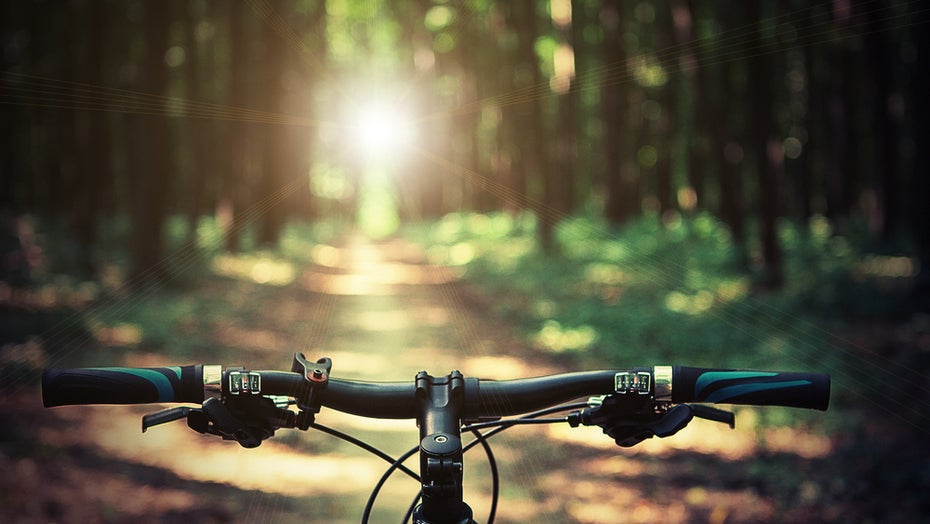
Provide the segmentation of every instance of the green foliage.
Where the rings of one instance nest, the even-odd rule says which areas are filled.
[[[68,237],[52,224],[33,220],[37,240],[38,266],[31,271],[31,291],[24,291],[19,298],[30,308],[5,310],[4,326],[14,321],[21,326],[3,331],[25,341],[36,336],[59,365],[99,365],[103,362],[118,363],[128,354],[161,354],[174,361],[198,361],[227,358],[234,349],[248,353],[262,342],[260,336],[281,326],[267,305],[275,303],[285,287],[295,282],[303,268],[314,261],[315,249],[346,234],[341,222],[290,223],[283,229],[278,249],[256,249],[250,233],[244,243],[249,250],[234,254],[223,251],[223,229],[211,216],[200,219],[192,232],[185,217],[172,217],[165,226],[171,252],[166,258],[171,278],[165,282],[127,282],[128,259],[118,239],[128,228],[123,221],[106,222],[101,229],[102,244],[115,246],[100,254],[104,270],[91,281],[75,273],[70,244],[59,239]],[[260,333],[253,342],[244,334]],[[32,346],[20,344],[23,352]]]
[[[621,230],[613,230],[596,218],[576,217],[562,221],[556,229],[560,255],[546,258],[536,247],[533,216],[451,214],[428,229],[422,228],[413,236],[427,245],[436,262],[463,265],[467,279],[494,297],[494,313],[514,323],[529,344],[543,351],[570,355],[580,365],[597,367],[666,364],[765,369],[814,369],[833,373],[838,380],[834,398],[842,404],[855,398],[855,391],[844,389],[860,357],[824,327],[850,316],[881,314],[892,316],[916,273],[916,259],[905,255],[876,255],[859,235],[837,236],[827,220],[819,216],[804,224],[784,222],[780,229],[786,263],[786,286],[776,293],[754,289],[754,274],[745,270],[726,226],[708,213],[693,216],[667,215],[663,221],[654,216],[637,220]],[[790,416],[774,411],[768,417]]]

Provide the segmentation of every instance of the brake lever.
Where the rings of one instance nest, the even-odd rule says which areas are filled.
[[[246,397],[237,399],[235,405],[229,405],[216,398],[209,398],[202,404],[201,408],[177,407],[142,416],[142,432],[154,426],[186,418],[188,427],[199,433],[219,436],[226,440],[236,440],[242,447],[251,448],[259,446],[262,441],[272,436],[279,427],[296,427],[296,415],[286,409],[288,402],[287,397]]]
[[[657,412],[648,400],[633,394],[619,394],[589,399],[590,408],[569,415],[568,422],[574,427],[581,425],[597,425],[621,447],[630,447],[653,437],[667,437],[673,435],[685,427],[695,417],[725,423],[731,427],[735,427],[735,418],[733,413],[700,404],[679,404],[670,407],[666,410]]]
[[[158,425],[182,419],[188,417],[192,409],[193,408],[181,406],[183,407],[176,407],[154,413],[144,415],[142,418],[142,432],[145,433],[147,429]]]
[[[734,413],[700,404],[691,404],[690,406],[695,417],[727,424],[731,429],[735,428],[735,417]]]
[[[614,438],[617,444],[623,447],[629,447],[653,436],[663,438],[673,435],[685,427],[695,417],[718,422],[726,423],[731,429],[735,427],[735,418],[734,413],[700,404],[680,404],[671,408],[656,420],[638,427],[620,424],[604,431]]]
[[[678,405],[673,407],[656,419],[648,422],[623,420],[614,420],[613,423],[603,428],[604,433],[613,438],[620,447],[631,447],[654,436],[662,438],[673,435],[685,427],[693,419],[693,412],[688,405]]]

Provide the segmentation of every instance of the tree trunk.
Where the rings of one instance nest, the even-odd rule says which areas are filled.
[[[677,59],[665,57],[659,62],[668,74],[668,79],[665,84],[655,88],[657,101],[661,109],[658,120],[654,124],[654,145],[657,154],[655,167],[656,181],[656,193],[660,215],[664,216],[668,212],[676,210],[677,206],[674,196],[674,187],[672,168],[672,159],[676,156],[676,135],[680,120],[676,86],[682,77]],[[663,51],[674,47],[672,11],[667,7],[657,13],[655,45],[656,52],[661,55]]]
[[[169,169],[169,134],[166,117],[162,115],[136,117],[135,139],[140,161],[134,165],[139,166],[134,178],[133,208],[134,226],[131,244],[132,262],[132,279],[135,284],[144,285],[152,281],[164,281],[168,276],[164,258],[164,223],[167,213],[168,197],[172,176]],[[145,56],[144,91],[154,95],[164,95],[167,90],[167,69],[163,58],[168,45],[169,9],[167,4],[146,4],[145,27]]]
[[[523,0],[515,6],[516,12],[513,19],[518,37],[517,60],[518,66],[528,71],[529,75],[517,80],[515,85],[516,91],[525,93],[525,99],[518,102],[514,108],[519,158],[519,163],[515,167],[518,190],[522,195],[532,196],[529,188],[542,177],[543,166],[542,119],[540,101],[534,93],[536,87],[540,85],[542,80],[535,49],[535,42],[538,35],[538,25],[535,0]],[[538,226],[544,227],[545,218],[537,214]]]
[[[553,162],[555,169],[547,170],[544,203],[554,217],[566,216],[571,212],[573,201],[573,181],[575,174],[577,151],[577,113],[579,105],[577,83],[575,73],[575,56],[580,35],[576,35],[573,26],[576,12],[572,10],[572,20],[554,20],[562,47],[561,57],[557,57],[557,66],[564,69],[555,71],[555,87],[558,93],[557,106],[558,111]],[[540,239],[544,252],[555,253],[554,229],[555,223],[553,219],[548,227],[542,229]],[[572,63],[563,63],[570,58]]]
[[[819,31],[808,35],[804,43],[807,81],[807,123],[808,139],[803,150],[801,175],[808,196],[800,207],[801,216],[808,217],[817,214],[827,214],[830,209],[828,194],[830,190],[831,166],[832,145],[830,113],[829,108],[831,96],[832,77],[837,74],[832,66],[833,50],[831,45],[817,45],[821,37]],[[831,0],[821,0],[811,9],[807,18],[807,24],[815,28],[830,16]]]
[[[601,89],[601,96],[604,116],[605,186],[606,190],[605,217],[613,225],[621,225],[636,214],[638,197],[638,178],[631,164],[633,143],[628,131],[629,111],[624,83],[606,82]],[[602,61],[612,76],[626,77],[627,68],[625,51],[622,40],[624,19],[622,10],[624,3],[619,0],[605,0],[601,14],[604,30]]]
[[[894,74],[891,57],[894,51],[888,40],[885,24],[875,18],[870,17],[868,23],[868,31],[865,36],[869,76],[865,81],[870,83],[870,95],[873,111],[871,122],[871,135],[875,137],[874,144],[874,157],[870,182],[872,189],[873,197],[869,211],[871,229],[886,240],[890,239],[900,226],[900,207],[898,201],[898,185],[900,164],[898,158],[897,144],[899,143],[898,129],[890,108]],[[865,12],[877,12],[881,7],[881,3],[876,0],[871,0],[865,3]]]
[[[691,112],[689,125],[685,131],[688,182],[694,195],[693,202],[688,203],[690,208],[705,205],[704,180],[705,159],[707,151],[706,142],[709,138],[708,134],[698,132],[702,122],[706,121],[710,116],[708,112],[708,98],[700,76],[702,68],[695,47],[696,34],[694,24],[696,14],[693,0],[676,0],[671,4],[677,45],[683,50],[678,57],[678,70],[683,79],[680,83],[690,102]]]
[[[201,215],[205,209],[206,178],[209,171],[209,161],[212,151],[210,140],[213,133],[214,122],[210,120],[188,119],[183,128],[187,135],[185,141],[188,147],[189,162],[186,166],[184,180],[186,201],[184,202],[188,225],[188,234],[187,247],[192,250],[196,248],[197,230]],[[196,38],[197,26],[201,19],[193,13],[188,13],[186,20],[185,36],[187,51],[185,65],[185,95],[191,101],[210,100],[209,93],[205,90],[204,71],[208,66],[200,59],[200,45]]]
[[[526,183],[524,161],[518,144],[520,133],[518,118],[519,108],[511,103],[503,103],[499,108],[501,115],[501,120],[497,128],[498,141],[501,145],[498,151],[497,172],[508,190],[502,203],[505,211],[516,214],[526,208]],[[514,5],[510,1],[494,4],[493,9],[501,11],[500,17],[505,21],[497,27],[496,37],[499,45],[502,49],[499,60],[498,91],[502,93],[516,93],[518,88],[516,84],[515,73],[520,63],[518,47],[504,47],[511,43],[510,36],[515,30],[515,22],[517,15],[513,13]]]
[[[248,167],[251,160],[250,141],[250,122],[235,122],[229,126],[229,165],[223,183],[221,204],[229,218],[224,230],[226,250],[235,253],[241,249],[241,236],[246,225],[246,210],[248,189]],[[247,90],[248,78],[255,64],[251,60],[248,52],[250,48],[245,28],[245,4],[234,2],[229,4],[231,49],[230,72],[230,105],[235,108],[245,108],[248,97]]]
[[[911,174],[909,215],[908,220],[911,231],[917,241],[920,269],[913,291],[913,302],[924,312],[930,311],[930,271],[930,208],[926,200],[930,194],[930,178],[926,155],[930,148],[930,126],[926,125],[930,118],[930,103],[926,94],[930,91],[930,69],[924,66],[930,61],[930,36],[924,25],[930,21],[930,14],[924,9],[913,16],[924,24],[914,24],[914,32],[916,55],[913,63],[917,66],[911,69],[910,93],[913,106],[914,150],[920,153],[914,157]]]
[[[542,195],[532,195],[530,191],[531,187],[542,187],[544,192],[549,170],[544,143],[544,135],[541,101],[536,94],[536,88],[543,82],[534,45],[539,34],[538,19],[535,0],[523,0],[518,5],[518,14],[515,18],[519,42],[518,47],[518,62],[531,73],[522,83],[517,85],[517,91],[524,90],[527,94],[526,99],[519,102],[515,109],[517,113],[517,124],[521,167],[524,172],[517,176],[524,181],[524,187],[528,195],[538,197]],[[538,231],[543,246],[550,245],[554,218],[544,209],[534,208]]]
[[[289,144],[293,128],[283,124],[270,124],[263,127],[262,134],[264,145],[263,156],[263,168],[259,178],[256,205],[260,206],[261,212],[258,227],[258,244],[264,247],[273,247],[277,245],[284,220],[284,204],[279,194],[286,179],[285,173],[291,160]],[[275,24],[264,20],[264,75],[266,80],[263,98],[270,101],[269,112],[283,114],[288,112],[286,105],[287,93],[284,87],[288,70],[285,58],[288,50],[284,37],[278,33]],[[277,5],[276,14],[286,21],[289,17],[287,3]]]
[[[844,38],[832,44],[830,50],[832,69],[827,103],[830,131],[830,149],[826,177],[827,216],[837,225],[848,218],[852,207],[852,175],[853,165],[851,161],[850,136],[852,125],[852,104],[850,100],[850,83],[854,82],[851,68],[854,58],[848,48],[848,41]],[[847,27],[851,20],[849,10],[835,2],[832,7],[836,30],[847,36]]]
[[[325,78],[327,65],[326,12],[325,2],[318,2],[313,10],[301,24],[304,31],[313,35],[306,45],[312,56],[308,57],[302,53],[303,63],[298,66],[301,82],[309,95],[315,95],[318,86],[322,84],[317,78]],[[290,215],[307,220],[316,219],[318,211],[317,203],[308,183],[298,185],[291,202]],[[302,142],[294,147],[293,154],[294,167],[307,175],[310,171],[314,155],[317,134],[315,128],[300,136]],[[318,104],[307,103],[308,112],[311,116],[318,114]]]
[[[79,185],[74,193],[73,216],[73,224],[79,244],[78,261],[78,271],[85,277],[92,278],[98,273],[94,253],[97,240],[97,230],[100,213],[101,196],[106,192],[111,183],[109,131],[106,112],[92,111],[82,114],[82,131],[77,138],[79,145],[80,158]],[[92,29],[87,39],[85,53],[85,66],[88,73],[87,80],[88,85],[106,85],[103,78],[104,68],[109,66],[107,54],[106,36],[108,25],[108,11],[105,5],[97,2],[89,5],[88,24]]]
[[[769,43],[764,34],[765,27],[760,27],[755,34],[754,44],[749,55],[748,86],[750,105],[750,134],[756,159],[759,199],[757,204],[758,208],[759,232],[761,247],[762,274],[760,284],[766,289],[777,289],[783,284],[782,260],[777,235],[777,220],[780,209],[780,185],[777,180],[779,168],[781,164],[781,150],[774,136],[774,124],[773,109],[774,99],[772,86],[775,81],[772,74],[774,63],[767,47]],[[762,21],[765,16],[762,7],[754,3],[748,20]]]

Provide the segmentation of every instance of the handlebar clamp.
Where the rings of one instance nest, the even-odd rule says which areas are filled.
[[[311,364],[301,352],[295,354],[291,370],[302,375],[304,379],[304,386],[295,398],[300,412],[297,418],[297,427],[302,430],[307,430],[314,421],[315,414],[320,412],[324,393],[327,387],[332,365],[332,359],[325,357],[321,358]]]

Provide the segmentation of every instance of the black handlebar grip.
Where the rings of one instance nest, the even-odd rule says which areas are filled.
[[[135,404],[168,402],[181,403],[200,403],[204,400],[203,365],[144,368],[111,367],[101,368],[49,369],[42,373],[42,394],[44,407],[89,404]]]
[[[762,405],[771,405],[815,409],[826,411],[829,405],[830,391],[830,375],[819,373],[757,371],[700,368],[674,365],[672,375],[672,401],[676,403],[694,402]]]

